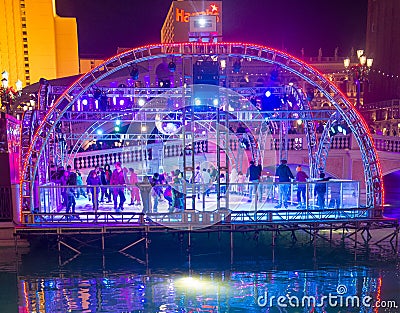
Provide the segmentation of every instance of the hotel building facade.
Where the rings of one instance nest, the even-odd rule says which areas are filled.
[[[79,74],[79,64],[77,22],[75,18],[66,18],[58,16],[56,12],[55,0],[37,0],[33,1],[23,0],[0,1],[0,18],[1,22],[0,31],[0,71],[8,71],[11,86],[19,79],[23,82],[23,86],[35,83],[41,78],[51,79]]]
[[[187,42],[191,41],[216,42],[222,41],[222,1],[173,1],[171,5],[161,31],[161,43]]]

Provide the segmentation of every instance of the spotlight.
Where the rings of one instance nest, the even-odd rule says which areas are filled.
[[[332,137],[337,134],[337,129],[335,125],[334,125],[330,127],[329,133],[331,137]]]
[[[144,106],[145,102],[145,100],[141,98],[138,100],[138,104],[140,107]]]
[[[331,126],[329,132],[330,136],[338,135],[341,134],[345,136],[349,134],[350,134],[351,130],[349,128],[345,123],[339,124],[335,123],[335,124]]]
[[[201,18],[197,21],[199,22],[199,26],[201,27],[205,27],[206,25],[206,19],[205,18]]]
[[[269,90],[268,89],[265,93],[265,95],[267,98],[271,96],[271,91]]]
[[[176,64],[172,61],[168,64],[168,68],[171,73],[175,72],[176,68]]]
[[[103,133],[104,132],[100,129],[98,129],[97,132],[98,135],[102,135]]]
[[[131,70],[130,75],[133,80],[137,80],[139,77],[139,71],[137,67],[135,67]]]

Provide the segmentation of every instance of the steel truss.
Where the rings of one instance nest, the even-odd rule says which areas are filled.
[[[34,178],[39,176],[39,183],[42,175],[36,175],[43,167],[43,157],[46,157],[47,144],[54,138],[54,130],[65,115],[78,99],[95,88],[97,83],[116,72],[141,62],[168,57],[192,59],[214,56],[222,59],[235,58],[245,58],[275,65],[299,77],[314,87],[330,101],[353,133],[360,147],[365,175],[366,189],[366,206],[374,209],[372,215],[374,217],[381,217],[383,209],[383,203],[382,194],[383,188],[381,168],[373,142],[367,126],[361,116],[343,94],[328,80],[319,72],[304,62],[285,53],[268,47],[256,45],[239,43],[182,43],[178,44],[165,44],[151,45],[134,49],[124,52],[109,59],[89,72],[85,74],[59,96],[52,106],[48,107],[44,116],[40,118],[39,124],[35,129],[28,148],[24,147],[23,163],[21,179],[21,207],[23,212],[30,212],[35,206],[33,197],[34,191]],[[248,92],[253,93],[253,91],[243,91],[244,95]],[[312,154],[309,160],[313,160],[314,156]],[[314,139],[310,138],[313,146]]]

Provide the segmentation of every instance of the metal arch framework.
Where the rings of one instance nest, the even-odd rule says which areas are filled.
[[[303,92],[296,89],[292,87],[291,90],[293,95],[297,98],[300,105],[300,110],[306,110],[305,117],[306,117],[305,134],[307,138],[308,146],[309,161],[310,175],[313,179],[317,177],[317,166],[318,151],[317,153],[318,144],[316,136],[316,132],[315,125],[310,117],[311,117],[311,107],[309,102],[306,98]]]
[[[332,114],[332,115],[325,125],[325,127],[320,139],[320,143],[318,146],[318,150],[316,164],[317,165],[316,170],[320,169],[323,170],[325,169],[329,151],[331,143],[331,139],[332,139],[329,133],[330,128],[337,119],[338,118],[336,112]]]
[[[304,62],[284,52],[265,46],[241,43],[180,43],[178,44],[162,44],[150,45],[133,49],[112,57],[82,76],[76,81],[61,95],[43,118],[34,135],[24,157],[22,168],[20,196],[22,210],[30,211],[33,206],[32,194],[34,190],[32,180],[35,176],[39,166],[39,161],[51,133],[60,119],[70,106],[91,87],[108,76],[122,69],[143,61],[166,57],[176,57],[214,55],[229,57],[244,57],[276,65],[301,78],[320,91],[335,107],[348,125],[355,136],[361,151],[365,176],[366,190],[366,205],[375,208],[375,215],[380,217],[383,206],[383,201],[382,197],[383,189],[382,171],[372,139],[365,122],[345,96],[339,91],[335,85],[328,80],[318,71]]]

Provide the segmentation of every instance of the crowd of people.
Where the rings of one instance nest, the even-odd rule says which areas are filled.
[[[158,205],[160,201],[168,201],[168,212],[178,212],[184,210],[184,182],[190,186],[194,186],[193,191],[199,200],[202,193],[205,197],[209,197],[212,188],[215,183],[218,172],[215,167],[203,168],[200,172],[200,166],[196,167],[194,176],[184,181],[184,174],[181,170],[177,169],[168,173],[155,173],[149,177],[143,177],[141,181],[133,168],[123,168],[120,162],[115,162],[115,170],[111,170],[110,165],[106,164],[102,167],[96,165],[88,174],[85,182],[79,169],[72,171],[71,166],[57,168],[51,165],[50,172],[50,180],[54,183],[60,186],[62,203],[59,210],[66,209],[66,213],[75,213],[76,200],[82,197],[86,198],[91,202],[94,209],[98,207],[100,203],[113,203],[115,212],[119,212],[123,211],[126,198],[130,196],[130,206],[143,206],[144,213],[158,212]],[[226,193],[226,187],[221,185],[221,192]],[[220,174],[220,181],[224,182],[224,174]],[[146,191],[146,184],[151,187]]]
[[[295,177],[291,171],[286,160],[281,160],[280,164],[276,169],[275,176],[264,170],[259,163],[251,161],[245,174],[233,168],[229,174],[229,185],[224,173],[220,172],[213,166],[205,168],[196,167],[192,176],[187,178],[181,170],[177,169],[168,173],[155,173],[151,176],[140,179],[133,168],[123,168],[121,162],[116,162],[113,171],[107,163],[103,167],[97,166],[89,172],[85,182],[79,169],[72,171],[71,166],[57,168],[53,166],[50,171],[51,181],[60,185],[62,203],[59,210],[65,209],[67,213],[75,214],[76,200],[82,197],[87,198],[92,204],[93,208],[97,209],[100,203],[112,203],[115,212],[123,212],[126,199],[130,197],[129,206],[143,206],[143,213],[155,213],[159,211],[158,206],[161,200],[168,202],[168,212],[179,212],[184,210],[184,191],[191,191],[193,199],[204,199],[210,196],[211,192],[216,193],[219,186],[219,196],[225,196],[228,187],[230,193],[244,196],[248,196],[248,202],[253,202],[255,197],[256,201],[277,201],[275,208],[288,207],[293,183],[297,185],[297,208],[305,208],[307,201],[306,189],[309,177],[302,169],[301,165],[297,165]],[[326,178],[322,172],[320,177],[315,185],[314,192],[318,208],[324,208],[327,189],[326,182],[331,178]],[[331,200],[330,205],[338,208],[340,201],[340,189],[336,183],[331,189]]]

